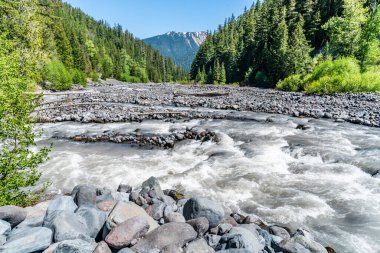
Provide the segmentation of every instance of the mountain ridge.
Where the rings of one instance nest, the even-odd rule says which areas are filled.
[[[199,48],[203,43],[207,37],[208,33],[206,32],[180,32],[170,31],[166,33],[148,38],[142,40],[159,51],[163,55],[172,59],[176,64],[181,66],[187,70],[190,70],[193,61]]]

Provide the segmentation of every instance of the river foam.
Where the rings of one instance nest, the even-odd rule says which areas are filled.
[[[269,221],[293,227],[303,226],[312,231],[318,241],[326,246],[331,245],[337,252],[354,253],[380,253],[380,178],[370,175],[380,168],[380,129],[323,120],[302,119],[253,113],[242,113],[242,116],[256,120],[239,121],[217,120],[199,120],[187,122],[170,123],[161,121],[146,121],[142,123],[93,124],[63,123],[39,125],[45,132],[40,141],[40,145],[53,142],[54,146],[50,160],[39,169],[43,172],[42,181],[47,180],[53,182],[52,189],[68,191],[78,184],[86,182],[101,186],[116,188],[121,182],[137,186],[152,175],[159,178],[164,188],[184,189],[188,195],[197,194],[209,196],[227,204],[231,209],[249,213],[255,213]],[[220,141],[218,143],[189,140],[177,144],[173,150],[152,149],[129,145],[106,143],[76,143],[65,139],[78,134],[90,133],[95,134],[110,130],[124,132],[131,132],[138,128],[143,132],[165,134],[174,129],[183,129],[193,126],[207,128],[218,133]],[[300,123],[311,127],[304,131],[296,128]]]

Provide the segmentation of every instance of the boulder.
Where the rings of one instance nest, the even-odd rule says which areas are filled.
[[[6,243],[0,247],[0,253],[30,253],[38,251],[42,251],[49,247],[52,242],[52,237],[53,233],[49,228],[39,227],[32,228],[24,227],[26,228],[14,230],[8,235]]]
[[[84,240],[77,239],[75,240],[69,240],[63,241],[59,243],[54,251],[54,253],[92,253],[96,247],[98,245],[96,244],[97,243],[84,241]]]
[[[162,253],[182,253],[184,252],[182,248],[175,245],[169,245],[165,247],[159,252]]]
[[[168,196],[169,196],[175,200],[176,201],[180,201],[178,200],[184,199],[184,194],[179,192],[175,190],[165,190],[164,193]]]
[[[290,239],[292,241],[301,245],[307,249],[312,253],[328,253],[328,252],[325,247],[324,247],[320,244],[309,238],[301,235],[296,235]]]
[[[213,253],[215,252],[213,248],[210,247],[207,243],[205,239],[201,238],[200,239],[193,241],[189,243],[185,250],[186,253]]]
[[[269,232],[273,235],[281,237],[282,239],[286,240],[290,239],[290,235],[286,229],[278,226],[270,226],[269,228]]]
[[[115,249],[119,249],[124,248],[130,245],[132,241],[139,238],[147,233],[149,229],[149,224],[145,217],[141,216],[136,216],[119,224],[114,228],[112,230],[108,235],[105,240],[109,246]]]
[[[164,212],[166,205],[166,204],[160,201],[157,202],[152,205],[148,206],[145,210],[153,219],[158,221],[159,220],[163,217],[164,217]]]
[[[5,221],[1,220],[0,221],[0,235],[7,235],[11,230],[11,224]]]
[[[129,248],[126,248],[122,249],[116,252],[119,253],[134,253],[134,251],[133,251]]]
[[[172,212],[164,216],[165,219],[166,224],[167,223],[172,222],[186,222],[186,221],[182,214],[174,212]]]
[[[74,199],[74,201],[79,207],[83,205],[88,205],[95,206],[96,204],[96,200],[97,192],[95,187],[94,186],[86,185],[77,185],[73,190],[71,194]]]
[[[268,226],[268,224],[262,219],[258,216],[253,214],[249,214],[251,215],[246,216],[242,223],[245,224],[254,224],[262,228],[264,228]]]
[[[236,249],[245,249],[249,250],[253,252],[260,252],[264,249],[265,245],[264,239],[260,238],[258,232],[254,233],[244,228],[238,227],[233,227],[230,232],[222,237],[219,244],[216,248],[217,250]]]
[[[145,210],[134,203],[132,202],[118,202],[114,208],[110,213],[107,219],[106,224],[107,228],[110,230],[115,227],[119,224],[131,218],[138,216],[143,216],[148,222],[150,227],[148,232],[150,232],[159,226],[157,222],[145,212]]]
[[[310,251],[298,243],[288,240],[289,241],[283,240],[281,242],[277,244],[273,244],[273,248],[275,251],[276,252],[280,252],[297,253],[311,253]]]
[[[1,246],[6,243],[6,236],[4,235],[0,235],[0,246]]]
[[[178,223],[172,222],[174,223],[168,223],[161,226],[149,233],[142,239],[132,248],[135,252],[140,253],[147,252],[152,249],[156,249],[161,250],[170,245],[178,247],[183,247],[187,243],[197,238],[197,234],[189,224],[185,223]]]
[[[207,242],[210,247],[215,248],[219,243],[221,239],[221,236],[217,235],[209,234],[205,236],[205,238]]]
[[[227,250],[221,250],[216,252],[219,253],[257,253],[255,252],[250,251],[252,250],[242,249],[229,249]]]
[[[95,253],[112,253],[111,249],[109,247],[106,242],[102,241],[98,243],[94,251],[92,252]]]
[[[115,201],[118,201],[129,202],[130,196],[130,194],[129,193],[119,192],[112,192],[111,196],[112,196]]]
[[[37,204],[33,206],[27,207],[24,208],[24,209],[27,213],[27,219],[29,219],[44,216],[46,213],[47,209],[50,204],[51,200],[47,201],[45,201]]]
[[[186,203],[183,210],[183,214],[186,220],[189,220],[197,218],[204,217],[209,221],[209,225],[211,229],[219,225],[224,216],[224,211],[222,207],[222,206],[215,202],[206,198],[190,198]]]
[[[52,244],[46,249],[41,253],[54,253],[55,250],[59,244],[60,243],[55,243],[53,244]]]
[[[204,235],[209,229],[209,223],[208,219],[204,217],[199,217],[201,218],[191,219],[193,220],[188,220],[187,223],[191,225],[198,234],[200,236]]]
[[[86,221],[83,217],[77,214],[66,211],[55,211],[49,216],[45,218],[44,222],[44,226],[50,228],[54,231],[54,242],[59,242],[67,240],[74,240],[79,239],[83,240],[90,241],[89,232],[87,228]]]
[[[97,208],[105,212],[109,212],[114,208],[117,203],[117,201],[115,200],[108,200],[110,201],[105,201],[97,203]]]
[[[50,203],[48,207],[46,212],[46,216],[51,215],[49,214],[55,211],[65,211],[69,212],[74,213],[75,211],[78,207],[75,203],[72,197],[68,196],[58,196],[52,201]]]
[[[107,218],[107,214],[106,213],[91,206],[80,206],[76,212],[76,214],[77,214],[81,216],[85,219],[88,232],[90,237],[95,238],[101,230],[103,227]]]
[[[156,195],[159,197],[163,197],[164,195],[164,194],[160,186],[160,184],[157,178],[153,177],[150,178],[142,183],[142,187],[141,188],[143,189],[142,192],[148,192],[152,190],[155,191]]]
[[[15,227],[23,221],[24,221],[27,215],[27,213],[23,208],[15,206],[9,205],[8,206],[4,206],[0,207],[0,220],[2,220],[8,222],[11,226],[13,228]]]
[[[132,191],[132,187],[130,185],[126,184],[120,184],[118,187],[117,191],[120,192],[127,193],[131,193]]]
[[[45,216],[42,216],[38,217],[26,218],[25,220],[15,227],[15,229],[17,229],[25,227],[41,227],[43,225],[44,217]]]

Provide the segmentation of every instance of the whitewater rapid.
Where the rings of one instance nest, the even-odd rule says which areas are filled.
[[[76,185],[82,183],[94,184],[98,186],[115,188],[122,182],[136,187],[150,176],[158,177],[163,187],[185,190],[187,195],[205,195],[220,201],[233,210],[256,214],[271,222],[292,227],[302,226],[313,232],[317,240],[325,246],[332,246],[337,252],[352,253],[380,253],[380,175],[373,176],[380,168],[380,129],[344,123],[337,123],[330,120],[298,119],[285,116],[241,112],[243,120],[195,120],[187,122],[179,121],[175,123],[160,121],[145,121],[140,123],[90,124],[71,123],[73,122],[37,125],[44,133],[39,141],[39,145],[54,144],[48,163],[39,168],[43,174],[41,183],[48,180],[52,182],[51,191],[69,191]],[[167,150],[112,143],[77,143],[66,139],[79,134],[95,134],[110,130],[121,132],[131,132],[137,129],[144,133],[166,134],[175,129],[183,129],[195,126],[216,131],[220,139],[218,143],[212,142],[184,141],[176,145],[173,150]],[[307,130],[296,129],[299,124],[309,126]]]

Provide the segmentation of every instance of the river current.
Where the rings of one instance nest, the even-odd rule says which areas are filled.
[[[285,116],[240,112],[242,120],[197,120],[173,123],[161,121],[146,121],[140,123],[84,124],[70,122],[38,125],[44,132],[38,144],[53,143],[54,147],[50,155],[51,159],[39,169],[44,173],[41,182],[48,180],[52,182],[52,190],[70,191],[77,184],[86,183],[115,188],[121,183],[126,183],[136,187],[150,176],[158,176],[163,188],[174,188],[186,191],[187,195],[204,195],[220,201],[234,210],[246,213],[255,213],[267,221],[292,227],[302,226],[311,231],[319,242],[326,246],[330,246],[340,253],[380,253],[380,175],[375,175],[380,168],[380,129],[344,123],[338,123],[330,120],[300,119]],[[220,142],[182,141],[171,150],[155,149],[131,145],[108,143],[77,143],[66,139],[78,134],[95,134],[110,130],[122,132],[131,132],[138,128],[141,132],[161,134],[169,133],[172,129],[183,129],[195,126],[210,129],[218,134]],[[307,130],[297,129],[299,124],[308,126]]]

